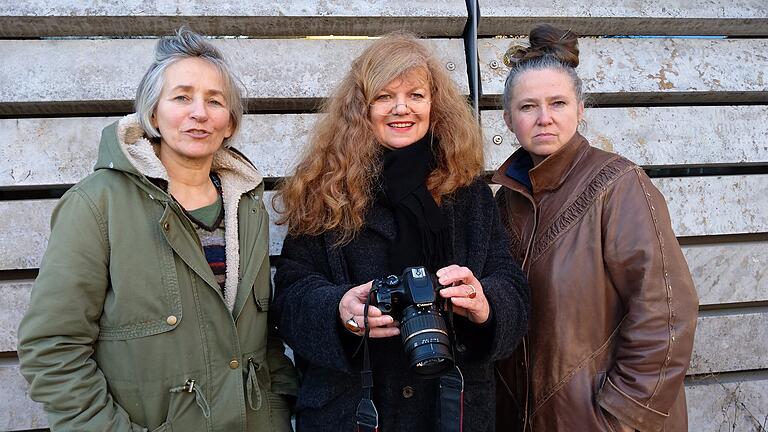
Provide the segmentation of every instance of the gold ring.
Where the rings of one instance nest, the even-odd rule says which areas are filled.
[[[344,322],[344,324],[345,328],[351,332],[356,333],[360,332],[361,328],[357,323],[354,318],[354,315]]]
[[[467,285],[471,290],[471,292],[466,296],[470,299],[474,299],[475,298],[477,294],[476,290],[474,286],[470,284],[467,284]]]

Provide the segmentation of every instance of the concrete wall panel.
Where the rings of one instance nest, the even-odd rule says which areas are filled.
[[[47,244],[50,232],[49,219],[58,200],[47,200],[9,201],[0,201],[0,218],[4,223],[3,242],[0,242],[0,270],[16,269],[17,270],[38,268]],[[264,198],[272,223],[270,223],[270,255],[278,255],[282,247],[282,243],[287,231],[286,226],[278,226],[273,222],[278,218],[271,204],[272,192],[266,192]]]
[[[708,313],[702,313],[698,320],[695,338],[694,349],[691,360],[689,374],[706,374],[730,371],[768,369],[768,357],[764,356],[765,344],[760,342],[768,340],[768,313],[749,313],[729,315],[712,315]]]
[[[29,305],[30,295],[33,284],[32,280],[21,280],[19,281],[0,281],[0,352],[13,352],[17,351],[17,344],[18,338],[17,331],[21,320]]]
[[[682,247],[698,292],[701,305],[710,305],[747,302],[768,301],[768,252],[768,242],[750,242],[686,245]]]
[[[20,373],[17,359],[0,359],[0,383],[2,383],[3,395],[0,399],[0,430],[7,431],[27,430],[48,427],[47,419],[41,405],[30,400],[27,394],[28,384]]]
[[[768,106],[700,106],[696,107],[642,107],[620,108],[592,108],[585,111],[586,126],[582,132],[593,146],[617,153],[641,165],[717,164],[768,161],[768,124],[764,120],[768,115]],[[513,133],[509,131],[503,119],[503,110],[484,110],[482,117],[487,163],[491,167],[499,167],[519,145]]]
[[[714,2],[705,0],[656,2],[646,0],[636,1],[615,1],[594,2],[581,0],[577,1],[563,1],[557,0],[540,4],[532,4],[486,0],[480,0],[481,15],[479,33],[483,35],[527,35],[536,24],[544,22],[553,24],[565,29],[569,28],[581,35],[755,35],[768,33],[768,14],[762,0],[744,0],[725,2]]]
[[[214,2],[198,0],[175,2],[128,0],[118,2],[57,0],[51,1],[33,0],[21,2],[6,2],[0,6],[0,37],[17,37],[105,35],[115,36],[167,34],[182,24],[186,24],[202,33],[219,35],[280,36],[332,35],[377,35],[396,30],[406,30],[430,36],[447,36],[460,37],[466,22],[467,12],[465,4],[454,0],[398,0],[383,2],[344,0],[325,1],[313,0],[275,0],[267,2],[259,0],[247,0],[235,2]]]
[[[768,90],[768,57],[763,39],[697,39],[677,38],[607,39],[581,38],[579,42],[580,64],[577,70],[584,83],[584,89],[598,103],[619,103],[623,104],[680,102],[685,103],[713,101],[725,103],[729,100],[745,102],[765,100]],[[479,39],[480,72],[484,97],[491,103],[500,105],[500,98],[508,69],[503,62],[503,56],[509,47],[516,44],[527,44],[527,39],[494,39]],[[747,64],[751,67],[740,67]]]
[[[665,197],[667,202],[672,221],[673,228],[677,236],[692,236],[763,232],[768,232],[768,214],[765,210],[768,206],[768,174],[749,176],[729,176],[658,178],[652,180]]]
[[[618,153],[642,165],[674,165],[693,164],[752,163],[768,161],[768,123],[762,120],[768,117],[768,106],[733,106],[719,107],[703,106],[699,107],[599,108],[587,109],[585,135],[594,146]],[[101,129],[119,118],[115,117],[0,119],[0,155],[0,186],[31,186],[75,183],[90,173],[96,158]],[[264,114],[245,116],[242,127],[233,144],[251,159],[266,177],[280,177],[289,175],[310,137],[312,127],[319,114]],[[513,134],[507,130],[500,110],[486,110],[481,113],[485,138],[486,169],[495,170],[519,145]]]
[[[87,117],[74,118],[0,119],[0,142],[6,143],[0,149],[0,186],[33,186],[75,183],[91,173],[96,160],[101,131],[106,126],[120,117]],[[304,145],[308,142],[310,131],[318,115],[314,114],[267,114],[263,115],[246,115],[241,128],[232,145],[249,157],[265,177],[279,177],[288,175],[295,164]]]
[[[755,176],[667,178],[653,179],[667,198],[675,232],[680,236],[691,236],[768,231],[768,216],[761,210],[768,206],[768,175]],[[57,200],[29,200],[25,201],[0,201],[0,220],[5,221],[6,241],[0,243],[0,269],[30,269],[37,268],[46,246],[49,233],[49,219]],[[743,281],[753,276],[758,278],[755,282],[764,280],[766,273],[764,262],[766,258],[765,243],[746,244],[733,254],[733,247],[725,245],[687,246],[691,251],[687,256],[693,273],[697,278],[697,284],[707,288],[705,299],[721,299],[734,298],[735,293],[721,292],[720,277],[733,276],[724,270],[729,267],[741,269],[736,275]],[[270,228],[270,254],[279,255],[287,227],[272,224]],[[266,192],[265,199],[272,221],[278,217],[271,205],[272,192]]]
[[[768,378],[763,374],[755,377],[747,376],[721,376],[715,374],[706,378],[689,380],[686,386],[686,395],[688,404],[689,426],[689,431],[704,432],[738,431],[743,432],[764,432],[768,426]]]
[[[156,41],[151,39],[130,40],[89,40],[0,40],[0,81],[14,84],[0,87],[0,114],[70,112],[121,110],[129,110],[139,81],[151,62]],[[224,39],[213,42],[222,49],[245,86],[246,96],[258,106],[273,108],[284,107],[310,109],[315,107],[319,98],[326,97],[348,70],[352,60],[369,44],[371,40],[243,39]],[[463,41],[459,39],[437,39],[427,41],[464,93],[468,93],[466,66]]]

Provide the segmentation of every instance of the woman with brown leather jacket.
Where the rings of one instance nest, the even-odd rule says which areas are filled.
[[[499,363],[497,430],[556,431],[687,431],[687,415],[683,382],[692,351],[698,301],[690,274],[672,228],[665,200],[640,167],[618,155],[594,148],[576,131],[585,110],[581,81],[575,71],[578,61],[577,35],[543,24],[530,33],[530,48],[521,48],[509,54],[514,63],[504,86],[504,120],[522,146],[498,169],[493,180],[503,186],[496,196],[504,222],[512,238],[512,254],[521,262],[530,282],[532,313],[528,336],[513,357]]]

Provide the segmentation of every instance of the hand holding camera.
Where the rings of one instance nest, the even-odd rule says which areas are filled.
[[[486,297],[482,286],[470,269],[456,265],[452,265],[439,269],[436,273],[439,284],[446,287],[439,291],[439,295],[444,298],[449,298],[454,306],[454,312],[465,317],[475,324],[482,324],[486,322],[490,315],[490,306]]]
[[[372,280],[364,284],[356,286],[347,291],[341,299],[338,307],[340,320],[346,329],[359,336],[363,335],[365,330],[364,311],[365,303],[372,286]],[[375,338],[382,338],[396,336],[400,334],[398,323],[394,320],[392,316],[383,314],[376,306],[370,306],[368,312],[368,325],[371,329],[368,337]]]

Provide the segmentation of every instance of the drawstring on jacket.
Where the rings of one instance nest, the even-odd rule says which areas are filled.
[[[249,405],[252,410],[257,411],[262,407],[262,398],[257,378],[257,371],[261,369],[261,366],[256,364],[253,358],[248,358],[247,397]],[[256,403],[254,407],[253,396],[254,391],[256,395]]]
[[[208,403],[199,385],[196,385],[194,379],[188,379],[183,386],[173,387],[175,388],[170,389],[170,393],[178,393],[185,392],[190,393],[195,392],[195,399],[197,404],[200,408],[205,418],[210,418],[210,408]]]

